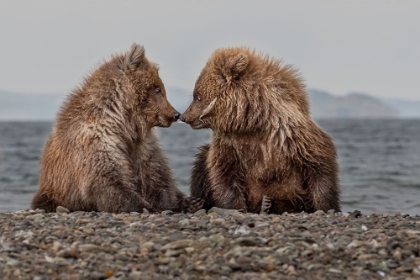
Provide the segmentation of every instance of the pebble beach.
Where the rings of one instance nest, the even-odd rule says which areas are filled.
[[[28,210],[0,214],[0,279],[156,279],[420,279],[420,217],[416,215],[392,214],[373,214],[365,215],[356,210],[349,213],[325,212],[273,215],[243,213],[235,210],[214,208],[208,211],[201,210],[193,214],[180,214],[167,211],[155,214],[149,212],[120,214],[89,212],[70,212],[66,209],[59,207],[56,213]]]

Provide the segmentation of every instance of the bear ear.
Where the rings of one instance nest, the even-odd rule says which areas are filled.
[[[137,68],[143,64],[145,60],[145,50],[143,46],[133,43],[130,49],[125,55],[124,61],[123,64],[123,69],[126,70],[133,70]]]
[[[230,60],[229,64],[228,64],[231,69],[230,70],[233,76],[241,74],[246,68],[248,64],[249,60],[247,55],[243,53],[241,53],[239,54]]]
[[[239,53],[239,54],[231,58],[227,59],[225,66],[225,69],[221,71],[223,78],[227,83],[229,83],[234,79],[241,75],[246,69],[248,65],[249,60],[248,56],[244,53]]]

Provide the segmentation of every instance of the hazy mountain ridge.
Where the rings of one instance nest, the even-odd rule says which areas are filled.
[[[350,93],[344,96],[336,96],[324,91],[310,89],[308,92],[311,103],[311,113],[314,118],[392,118],[399,117],[399,111],[394,107],[372,96],[362,93]]]
[[[419,118],[420,116],[420,101],[413,100],[409,100],[393,98],[382,98],[378,97],[378,99],[382,101],[384,103],[394,108],[398,111],[399,115],[399,117],[404,118]]]
[[[420,101],[380,98],[371,95],[360,93],[350,93],[344,96],[338,96],[325,91],[314,89],[309,89],[308,92],[311,103],[311,110],[313,118],[394,118],[398,117],[405,118],[420,118]],[[53,120],[62,102],[65,100],[66,94],[37,94],[19,93],[4,91],[0,91],[0,119],[5,121],[12,120],[26,121],[35,120]],[[178,111],[183,112],[189,105],[192,99],[192,92],[177,88],[167,88],[168,99]]]

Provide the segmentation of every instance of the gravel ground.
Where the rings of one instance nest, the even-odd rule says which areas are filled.
[[[44,213],[40,211],[24,211],[0,214],[0,279],[220,279],[420,279],[420,216],[364,214],[357,211],[350,213],[330,213],[267,215],[246,214],[233,210],[213,208],[207,214],[203,209],[194,214],[177,214],[167,211],[157,214],[141,213],[119,214],[88,212],[67,213],[66,209],[59,208],[56,213]]]

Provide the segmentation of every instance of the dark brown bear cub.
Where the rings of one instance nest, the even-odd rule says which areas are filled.
[[[32,201],[32,209],[40,208],[50,212],[61,206],[73,211],[140,212],[145,208],[152,212],[165,210],[182,211],[194,211],[201,207],[202,200],[185,197],[175,186],[167,160],[158,144],[158,140],[153,130],[155,126],[167,127],[179,118],[179,113],[173,108],[166,98],[165,88],[159,76],[157,65],[149,61],[145,56],[145,51],[142,46],[134,44],[124,55],[117,55],[101,65],[87,77],[82,85],[71,93],[58,114],[52,133],[45,146],[41,161],[39,188]]]
[[[213,53],[197,80],[191,105],[180,118],[194,129],[209,128],[214,130],[211,143],[202,147],[194,164],[191,180],[191,195],[205,199],[205,208],[215,207],[243,209],[249,212],[261,212],[274,213],[328,210],[340,211],[339,199],[338,170],[335,147],[330,136],[314,123],[310,115],[308,99],[304,84],[297,71],[291,66],[269,57],[260,55],[246,48],[229,48],[217,50]]]

